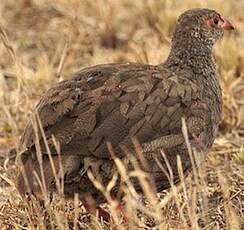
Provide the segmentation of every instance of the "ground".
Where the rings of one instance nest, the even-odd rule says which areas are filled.
[[[224,96],[224,115],[218,136],[211,151],[203,165],[182,181],[179,186],[160,194],[155,194],[148,187],[147,200],[138,202],[129,192],[125,198],[125,214],[128,220],[123,222],[122,218],[113,211],[113,201],[108,196],[109,209],[114,219],[112,223],[104,223],[88,215],[78,201],[65,201],[57,195],[52,203],[44,210],[38,207],[35,202],[28,204],[20,198],[13,182],[16,175],[15,168],[12,164],[1,161],[0,172],[0,229],[111,229],[115,228],[120,229],[244,229],[244,89],[244,18],[243,14],[244,6],[244,1],[230,0],[187,0],[183,1],[173,0],[140,0],[136,1],[124,0],[15,0],[1,0],[0,7],[0,155],[5,156],[8,151],[16,146],[34,105],[36,104],[40,95],[57,82],[70,77],[72,73],[83,67],[97,64],[115,62],[135,62],[157,64],[164,61],[168,54],[170,45],[170,39],[177,16],[185,10],[194,7],[205,7],[215,9],[230,20],[236,26],[236,30],[225,35],[215,48],[215,56],[221,78],[221,84]]]

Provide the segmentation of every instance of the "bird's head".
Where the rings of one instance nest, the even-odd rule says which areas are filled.
[[[226,19],[217,12],[213,10],[209,9],[190,9],[192,10],[185,11],[178,19],[176,27],[174,33],[172,41],[173,45],[179,45],[185,48],[184,46],[193,46],[201,48],[208,48],[212,49],[212,47],[215,43],[223,34],[223,30],[233,30],[234,26]]]

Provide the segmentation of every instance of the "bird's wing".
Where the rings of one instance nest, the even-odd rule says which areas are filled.
[[[190,132],[198,136],[205,132],[209,121],[209,112],[208,107],[205,103],[201,102],[201,91],[197,85],[183,77],[177,76],[166,70],[159,70],[155,66],[131,64],[125,65],[102,65],[84,69],[77,76],[70,80],[59,83],[56,87],[50,89],[43,97],[37,106],[36,109],[43,127],[47,141],[50,142],[53,135],[59,143],[61,148],[61,152],[85,155],[93,155],[100,158],[106,158],[111,156],[107,149],[107,141],[111,142],[112,146],[123,156],[123,151],[120,151],[120,147],[124,145],[130,148],[132,144],[131,137],[136,136],[141,143],[150,148],[151,144],[160,142],[159,145],[165,142],[173,142],[175,134],[176,142],[181,134],[181,118],[185,116]],[[31,121],[27,126],[23,135],[22,141],[28,149],[34,145],[35,133]],[[172,136],[173,139],[166,140]],[[159,139],[165,136],[165,139]]]
[[[97,96],[95,91],[93,96],[88,92],[97,89],[104,84],[104,82],[116,72],[117,68],[110,65],[103,65],[101,66],[95,66],[92,68],[86,68],[76,74],[72,79],[63,81],[48,90],[42,97],[33,112],[33,116],[28,123],[20,140],[20,145],[21,149],[31,148],[34,145],[35,139],[42,139],[40,129],[37,135],[37,128],[40,122],[44,131],[46,139],[49,140],[53,133],[62,146],[69,141],[74,131],[74,125],[77,119],[77,115],[74,114],[80,109],[81,113],[79,117],[83,115],[82,108],[88,111],[94,104]],[[39,117],[39,123],[37,120]]]

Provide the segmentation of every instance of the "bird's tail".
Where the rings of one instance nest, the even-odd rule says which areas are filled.
[[[43,200],[43,197],[47,191],[57,190],[62,189],[62,182],[63,184],[65,179],[74,173],[79,171],[80,164],[78,156],[71,155],[73,156],[65,155],[59,156],[53,154],[51,162],[47,155],[44,155],[41,164],[37,159],[33,160],[30,156],[27,156],[27,159],[22,161],[22,163],[19,169],[19,174],[18,174],[16,186],[20,194],[23,196],[26,194],[33,194]]]
[[[54,183],[55,186],[55,178],[54,173],[58,174],[59,169],[57,156],[54,156],[53,159],[54,169],[52,169],[52,166],[50,162],[47,157],[43,158],[41,166],[40,164],[37,160],[33,160],[30,156],[27,160],[25,160],[18,164],[19,170],[18,169],[19,172],[17,177],[16,186],[19,192],[22,196],[29,194],[35,194],[35,196],[40,198],[43,199],[44,194],[45,196],[46,189],[50,189],[50,186]],[[54,170],[55,172],[52,171]]]

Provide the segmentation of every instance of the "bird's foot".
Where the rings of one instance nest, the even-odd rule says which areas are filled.
[[[99,206],[98,207],[94,205],[88,204],[90,203],[85,202],[84,205],[86,210],[91,214],[97,216],[101,221],[101,219],[104,221],[109,223],[114,222],[114,218],[108,211],[103,208]],[[127,219],[125,214],[123,206],[116,200],[114,198],[112,201],[113,209],[116,212],[115,216],[120,217],[118,216],[122,216],[123,222],[123,223],[127,223]]]

